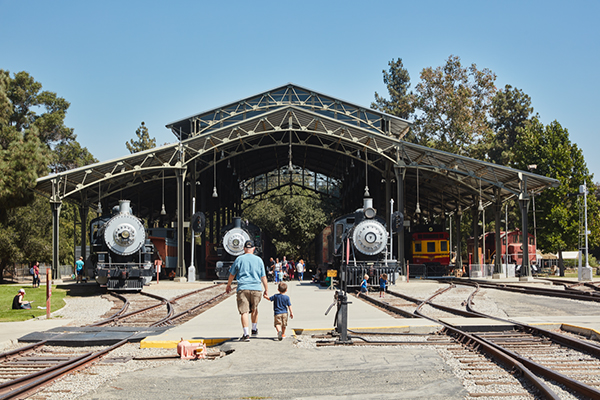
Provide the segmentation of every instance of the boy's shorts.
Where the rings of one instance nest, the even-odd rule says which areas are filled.
[[[286,313],[282,313],[284,314],[278,314],[274,316],[274,326],[276,327],[279,325],[283,327],[287,327],[288,318],[288,314]]]
[[[242,314],[251,312],[256,309],[257,309],[262,297],[262,292],[254,290],[242,290],[237,292],[237,305],[239,313]]]

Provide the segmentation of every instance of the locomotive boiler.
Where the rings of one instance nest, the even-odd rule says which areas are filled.
[[[132,213],[129,200],[119,200],[119,207],[114,207],[110,216],[101,216],[91,221],[91,259],[95,269],[96,280],[102,286],[110,290],[140,291],[145,284],[149,284],[155,271],[152,259],[154,252],[154,247],[151,241],[147,238],[144,223]]]
[[[216,262],[215,273],[219,279],[227,279],[229,276],[229,269],[237,257],[244,253],[244,245],[247,240],[252,240],[255,245],[255,249],[254,254],[262,258],[264,255],[264,246],[261,229],[254,224],[246,221],[242,221],[241,217],[234,217],[232,223],[227,225],[221,229],[221,241],[217,249],[217,255],[220,260]]]

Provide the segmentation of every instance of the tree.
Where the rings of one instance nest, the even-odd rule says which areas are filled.
[[[136,130],[137,142],[132,139],[128,142],[126,142],[126,146],[131,154],[150,149],[156,147],[156,142],[155,138],[150,138],[148,130],[143,121],[142,120],[140,127]]]
[[[488,148],[487,154],[489,159],[495,163],[508,166],[514,161],[513,149],[517,141],[518,137],[529,122],[533,112],[533,108],[531,105],[531,98],[520,89],[514,88],[510,85],[506,85],[504,90],[499,90],[492,99],[491,116],[491,126],[493,130],[492,136],[487,138]]]
[[[278,254],[296,257],[306,255],[310,244],[318,233],[327,225],[333,213],[338,214],[334,210],[334,202],[320,199],[313,197],[310,191],[303,189],[300,195],[291,196],[283,189],[270,192],[270,197],[262,201],[247,207],[243,214],[245,218],[259,226],[271,237]]]
[[[459,57],[450,56],[444,66],[434,69],[430,67],[423,69],[420,75],[421,80],[416,87],[416,105],[417,113],[413,128],[416,142],[426,146],[462,155],[471,155],[477,150],[472,146],[477,144],[481,138],[489,134],[490,128],[488,121],[492,97],[496,90],[494,84],[496,75],[488,69],[478,70],[474,63],[468,68],[462,67]]]
[[[389,72],[383,70],[383,81],[387,87],[390,99],[385,99],[375,92],[375,102],[371,103],[371,108],[377,110],[406,119],[410,117],[414,111],[414,102],[415,98],[412,92],[408,92],[410,85],[410,77],[408,72],[403,66],[402,59],[399,58],[396,62],[393,58],[389,63]]]
[[[568,131],[555,121],[545,127],[537,118],[533,118],[518,137],[514,147],[515,167],[526,170],[528,165],[536,164],[538,174],[560,180],[560,187],[547,189],[535,197],[537,221],[537,238],[538,246],[542,251],[557,252],[579,248],[581,228],[580,223],[580,211],[583,206],[581,196],[577,196],[580,185],[586,184],[590,193],[587,197],[588,215],[588,228],[591,232],[589,247],[598,246],[600,239],[600,204],[594,193],[595,187],[586,165],[582,151],[570,141]]]
[[[33,192],[37,178],[47,174],[49,165],[55,172],[84,165],[96,161],[90,153],[77,142],[73,129],[66,127],[64,123],[69,104],[66,100],[49,91],[42,91],[42,85],[26,72],[15,73],[12,79],[8,71],[0,70],[0,177],[0,248],[0,280],[4,270],[9,264],[34,259],[46,262],[48,255],[47,250],[51,251],[50,220],[47,200],[36,199]],[[61,242],[72,242],[72,236],[61,235]],[[41,206],[41,201],[46,203],[45,207]],[[72,218],[67,224],[73,225]]]

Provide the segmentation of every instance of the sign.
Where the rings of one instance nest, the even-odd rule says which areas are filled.
[[[337,277],[337,270],[327,270],[327,277]]]

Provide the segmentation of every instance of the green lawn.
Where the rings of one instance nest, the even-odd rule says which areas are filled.
[[[0,322],[22,321],[46,315],[46,287],[43,285],[38,288],[31,288],[29,284],[24,286],[16,285],[0,285]],[[14,297],[20,288],[24,289],[26,293],[24,300],[33,301],[31,310],[12,310],[12,302]],[[57,288],[53,285],[51,300],[51,312],[55,311],[65,306],[64,298],[67,294],[66,290]],[[39,306],[45,309],[37,308]]]

